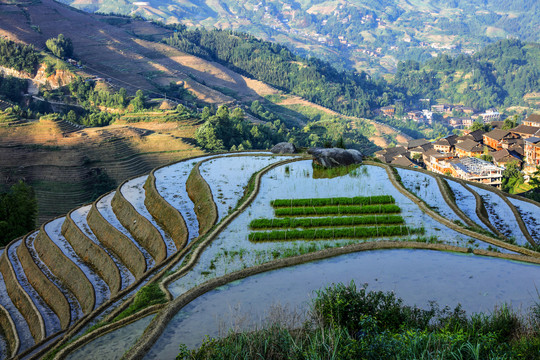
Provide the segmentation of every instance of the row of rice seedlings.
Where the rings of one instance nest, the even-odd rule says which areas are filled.
[[[306,218],[285,218],[271,219],[261,218],[252,220],[249,225],[251,229],[290,228],[300,228],[323,227],[342,226],[365,225],[399,224],[404,224],[403,218],[399,215],[384,215],[380,216],[372,215],[366,216],[338,217]]]
[[[344,205],[363,205],[386,204],[391,204],[395,203],[395,199],[389,195],[382,195],[378,196],[358,197],[347,197],[325,198],[292,199],[277,199],[270,202],[273,207],[287,207],[310,206]]]
[[[279,217],[292,216],[311,216],[332,215],[353,214],[351,215],[364,214],[385,214],[398,213],[402,210],[396,204],[384,204],[382,205],[347,206],[333,206],[311,207],[298,207],[278,208],[274,209],[275,215]]]
[[[370,227],[357,227],[345,228],[323,229],[297,230],[277,230],[266,232],[253,232],[249,234],[249,240],[253,242],[276,241],[303,240],[319,240],[344,239],[348,238],[352,239],[371,238],[395,236],[400,236],[418,234],[424,234],[424,228],[412,228],[400,225],[398,226]]]

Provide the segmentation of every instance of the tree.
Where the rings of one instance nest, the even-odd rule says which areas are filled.
[[[534,189],[540,189],[540,166],[538,166],[537,165],[536,170],[530,178],[529,185]]]
[[[37,203],[33,188],[21,181],[19,181],[10,188],[8,192],[4,193],[0,193],[0,246],[4,246],[10,241],[34,229],[37,212]]]
[[[136,96],[131,100],[130,105],[133,111],[140,111],[144,110],[145,106],[145,100],[144,93],[140,89],[136,91]]]
[[[51,38],[46,41],[46,47],[56,56],[60,58],[72,57],[73,53],[73,46],[72,42],[70,38],[66,38],[63,34],[59,34],[57,38]]]
[[[514,188],[518,185],[524,183],[524,178],[522,173],[519,168],[519,165],[517,161],[514,161],[507,164],[505,170],[503,171],[502,186],[502,190],[509,193],[512,193]]]

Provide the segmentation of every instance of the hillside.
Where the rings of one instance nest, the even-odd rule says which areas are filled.
[[[370,162],[345,168],[324,169],[314,165],[313,159],[305,154],[274,155],[268,152],[242,152],[191,157],[127,180],[92,203],[78,207],[14,241],[0,251],[0,344],[3,357],[54,358],[142,358],[144,354],[157,358],[175,358],[182,342],[191,348],[199,346],[205,335],[215,336],[229,321],[216,325],[240,300],[246,307],[236,307],[236,316],[245,316],[244,309],[251,309],[258,320],[274,301],[291,303],[294,312],[312,291],[333,282],[350,283],[351,278],[387,290],[401,289],[413,304],[427,304],[434,299],[455,308],[460,302],[468,313],[491,309],[505,301],[524,310],[535,303],[530,294],[540,273],[539,226],[535,219],[540,204],[478,183],[461,181],[417,170]],[[533,342],[521,345],[533,354],[538,344]],[[460,307],[452,316],[465,317]],[[200,300],[204,310],[192,310]],[[512,342],[514,338],[504,338],[503,345]],[[534,332],[522,337],[534,339]]]
[[[263,39],[285,44],[297,53],[314,55],[344,67],[376,73],[394,72],[400,60],[426,60],[439,53],[459,54],[477,51],[491,42],[508,37],[516,37],[524,41],[538,42],[538,16],[540,9],[537,1],[525,0],[508,2],[499,0],[462,0],[449,2],[436,0],[388,0],[375,2],[363,0],[343,0],[333,1],[311,0],[294,1],[222,0],[193,0],[189,1],[157,0],[135,4],[114,0],[87,1],[83,0],[63,0],[69,4],[85,11],[136,15],[169,23],[181,23],[187,25],[200,25],[210,28],[228,29],[244,31]]]
[[[191,144],[197,125],[191,122],[175,123],[139,123],[119,124],[98,128],[83,128],[60,119],[44,119],[37,121],[21,121],[17,124],[0,126],[0,147],[2,154],[0,161],[1,184],[11,184],[20,178],[34,187],[38,203],[38,224],[65,213],[74,206],[86,203],[114,187],[126,178],[142,174],[157,166],[203,152]]]

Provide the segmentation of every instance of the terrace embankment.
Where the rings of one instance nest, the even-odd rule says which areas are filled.
[[[495,234],[500,237],[504,237],[504,235],[493,225],[489,219],[488,213],[485,207],[484,201],[480,195],[473,189],[467,183],[460,179],[457,180],[463,187],[474,195],[476,203],[476,212],[479,219]]]
[[[7,340],[10,352],[10,357],[15,357],[20,347],[20,341],[16,329],[15,325],[8,311],[4,307],[0,305],[0,325],[1,329]]]
[[[198,162],[192,170],[186,182],[186,188],[189,198],[193,201],[196,215],[199,223],[199,235],[201,236],[207,233],[217,221],[218,217],[218,212],[217,207],[213,199],[213,195],[209,186],[200,173],[200,166],[202,162]]]
[[[59,318],[61,327],[62,329],[66,329],[69,325],[71,321],[71,313],[69,303],[62,292],[48,278],[35,263],[28,249],[26,239],[24,239],[20,246],[17,249],[17,254],[29,282]]]
[[[64,254],[46,233],[44,226],[42,226],[34,242],[35,248],[39,256],[51,271],[74,295],[77,299],[81,307],[84,314],[88,314],[93,310],[96,301],[95,290],[91,283],[80,268],[70,259]]]
[[[448,205],[459,217],[464,223],[474,228],[479,226],[467,216],[457,205],[455,201],[455,197],[453,192],[445,179],[435,176],[438,185],[441,193],[445,201]]]
[[[8,257],[8,250],[11,245],[10,243],[0,257],[0,270],[2,273],[8,295],[14,304],[26,320],[33,338],[37,343],[45,338],[45,328],[42,316],[41,315],[28,295],[21,286],[18,281],[11,263]]]
[[[183,217],[180,212],[168,203],[159,193],[155,184],[156,181],[153,170],[148,177],[144,186],[145,190],[145,205],[149,212],[171,237],[175,244],[177,249],[182,249],[186,244],[188,240],[188,229]]]
[[[167,258],[167,248],[163,238],[157,229],[152,224],[152,223],[138,212],[136,210],[131,203],[125,199],[120,190],[125,182],[120,185],[111,202],[113,210],[121,224],[131,233],[133,237],[140,245],[146,249],[151,256],[155,259],[156,263],[160,263]]]
[[[87,219],[88,225],[96,236],[101,242],[103,244],[115,254],[137,279],[141,278],[147,269],[146,261],[144,256],[135,244],[126,236],[107,221],[106,221],[97,208],[96,203],[101,199],[98,199],[92,206],[88,214]]]
[[[85,235],[75,223],[71,217],[72,211],[67,215],[62,227],[62,234],[70,244],[79,257],[86,263],[106,282],[110,289],[112,295],[116,294],[121,289],[122,283],[122,279],[118,268],[111,257],[98,245]]]

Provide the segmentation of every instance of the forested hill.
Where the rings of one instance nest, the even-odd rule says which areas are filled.
[[[295,55],[287,48],[278,44],[260,40],[250,35],[228,31],[197,29],[192,30],[182,26],[178,26],[178,31],[171,37],[163,41],[168,44],[176,47],[185,52],[221,63],[240,73],[267,83],[278,88],[291,92],[313,102],[340,112],[344,114],[363,117],[371,115],[370,109],[379,105],[384,92],[389,90],[385,82],[372,80],[365,73],[347,72],[339,72],[328,63],[314,58],[309,59]]]
[[[319,0],[154,0],[147,2],[127,2],[123,0],[60,0],[83,10],[137,15],[166,23],[173,23],[246,32],[263,39],[284,44],[296,53],[315,56],[347,69],[368,70],[371,74],[395,72],[397,61],[414,60],[423,61],[442,53],[454,55],[476,51],[489,44],[507,37],[515,37],[525,41],[540,42],[540,2],[535,0]]]
[[[421,98],[442,99],[450,103],[459,103],[479,109],[501,106],[527,105],[525,95],[540,91],[540,43],[526,44],[518,40],[502,40],[485,48],[473,56],[462,55],[455,57],[443,55],[421,64],[413,61],[409,61],[400,63],[393,83],[397,91],[407,92],[411,101]]]
[[[370,117],[374,108],[393,104],[397,99],[414,107],[422,97],[453,103],[459,103],[479,109],[502,106],[527,105],[524,96],[540,89],[540,44],[527,44],[517,40],[502,40],[487,47],[475,55],[461,55],[454,57],[443,55],[423,63],[409,61],[400,63],[395,78],[387,82],[381,79],[372,79],[363,72],[339,72],[329,63],[319,60],[295,55],[285,47],[274,43],[259,40],[250,35],[228,31],[197,29],[192,30],[179,26],[177,32],[165,42],[186,52],[219,62],[237,71],[303,97],[313,102],[348,115]]]

